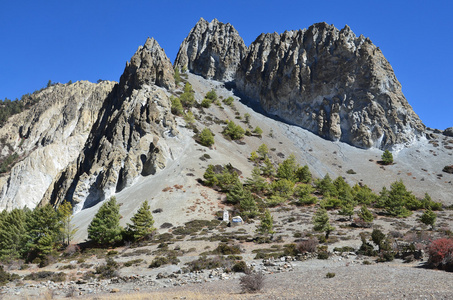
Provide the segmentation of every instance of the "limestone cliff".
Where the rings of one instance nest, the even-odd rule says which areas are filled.
[[[244,95],[259,102],[266,112],[276,115],[289,122],[300,126],[330,140],[339,140],[363,148],[388,148],[396,144],[410,143],[423,134],[425,127],[410,106],[402,93],[400,84],[396,78],[392,68],[379,49],[369,39],[362,36],[357,37],[347,25],[341,30],[325,23],[317,23],[305,30],[287,31],[282,34],[262,34],[251,44],[247,55],[241,62],[235,78],[238,89]]]
[[[27,206],[31,208],[35,207],[57,174],[78,156],[84,145],[92,126],[96,122],[99,110],[115,83],[104,81],[98,84],[83,81],[67,85],[58,84],[34,93],[30,95],[37,103],[27,110],[11,117],[0,130],[0,137],[1,145],[0,158],[4,158],[15,153],[19,160],[10,171],[0,176],[0,210]]]
[[[194,73],[203,77],[220,81],[229,81],[233,79],[239,63],[247,53],[247,48],[235,28],[230,23],[224,24],[215,19],[209,23],[205,20],[201,18],[183,41],[181,45],[175,61],[175,67],[185,68]]]
[[[101,109],[97,120],[91,131],[83,150],[77,159],[71,164],[55,179],[42,200],[42,204],[49,203],[57,205],[65,199],[70,199],[76,206],[76,211],[93,205],[132,184],[137,177],[155,174],[159,169],[163,168],[169,155],[162,144],[161,139],[177,134],[170,108],[170,102],[165,89],[175,87],[173,67],[162,49],[154,39],[148,39],[143,47],[140,47],[128,63],[118,85],[114,88]]]

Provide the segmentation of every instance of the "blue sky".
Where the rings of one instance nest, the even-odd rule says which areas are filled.
[[[136,0],[122,1],[78,0],[14,1],[0,0],[0,99],[14,99],[45,86],[49,80],[63,83],[80,80],[96,81],[101,79],[118,81],[127,62],[147,37],[154,37],[165,50],[170,59],[174,61],[180,44],[201,16],[210,22],[214,17],[225,23],[231,23],[238,31],[248,46],[261,32],[278,32],[309,27],[313,23],[324,21],[341,29],[347,23],[357,35],[363,34],[379,47],[391,64],[409,102],[427,126],[442,129],[453,126],[453,98],[451,94],[453,83],[453,32],[450,25],[453,14],[453,1],[386,1],[257,1],[253,0],[229,1],[174,1],[166,0],[154,1]]]

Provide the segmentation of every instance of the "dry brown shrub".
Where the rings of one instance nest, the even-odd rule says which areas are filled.
[[[307,240],[302,241],[297,244],[297,249],[299,252],[300,253],[311,253],[316,252],[318,244],[319,244],[318,239],[314,237],[311,237]]]
[[[241,289],[243,293],[255,293],[260,291],[264,286],[264,274],[261,272],[257,273],[247,274],[240,278],[240,283]]]

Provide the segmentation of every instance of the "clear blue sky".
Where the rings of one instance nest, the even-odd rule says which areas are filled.
[[[45,86],[48,80],[64,83],[69,81],[86,80],[95,82],[99,79],[118,81],[126,63],[147,37],[154,37],[165,50],[170,59],[174,61],[180,44],[201,16],[210,22],[214,17],[225,23],[231,23],[238,31],[248,46],[262,32],[278,32],[309,27],[312,23],[324,21],[341,29],[347,23],[356,34],[368,37],[379,47],[391,64],[409,102],[427,126],[442,129],[453,126],[453,98],[451,92],[453,85],[453,34],[451,23],[453,16],[453,1],[391,1],[263,1],[248,0],[232,1],[172,1],[168,0],[152,1],[83,0],[75,1],[57,0],[35,1],[16,1],[0,0],[0,99],[14,99]]]

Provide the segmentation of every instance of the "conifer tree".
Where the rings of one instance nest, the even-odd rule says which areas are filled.
[[[128,231],[130,231],[135,241],[136,240],[140,240],[144,238],[148,237],[157,229],[153,227],[154,220],[150,210],[150,207],[147,200],[142,203],[141,206],[131,219],[132,224],[127,224],[128,227]]]
[[[2,214],[2,220],[0,220],[0,258],[19,258],[24,250],[24,245],[26,241],[27,232],[26,223],[26,209],[19,209],[15,208],[11,212],[3,211]]]
[[[48,204],[42,207],[37,207],[27,215],[27,241],[25,247],[26,252],[30,253],[32,258],[35,255],[41,258],[49,254],[56,244],[60,235],[62,225],[59,217],[56,211]]]
[[[265,180],[261,175],[261,171],[258,167],[254,167],[250,178],[247,178],[245,183],[249,186],[250,190],[256,193],[262,192],[265,188],[266,188],[267,184]]]
[[[261,170],[263,175],[269,177],[271,177],[275,175],[275,169],[272,163],[269,158],[270,157],[266,157],[266,158],[264,161],[264,165],[261,166]]]
[[[370,210],[364,205],[361,208],[360,212],[358,212],[358,216],[364,221],[368,223],[371,223],[374,219],[374,217]]]
[[[67,246],[71,243],[70,242],[77,230],[71,223],[72,219],[73,208],[71,203],[65,200],[59,207],[58,210],[59,217],[62,224],[60,229],[61,231],[61,236],[63,244]]]
[[[228,203],[235,204],[239,203],[241,200],[245,198],[245,191],[242,184],[238,178],[237,178],[234,183],[232,187],[226,196],[226,200]]]
[[[214,166],[210,164],[207,168],[203,176],[206,181],[205,182],[206,185],[209,186],[213,186],[218,184],[218,179],[214,171]]]
[[[385,165],[389,165],[393,163],[393,157],[392,153],[388,150],[385,150],[382,155],[381,157],[382,161]]]
[[[422,215],[421,214],[420,220],[423,224],[432,226],[431,227],[431,229],[434,229],[434,226],[436,221],[437,215],[430,209],[426,209]]]
[[[326,210],[324,209],[320,209],[318,210],[317,210],[313,218],[314,230],[317,231],[321,232],[325,232],[325,237],[327,241],[328,238],[330,233],[336,228],[332,226],[329,221],[329,217]]]
[[[88,227],[88,238],[94,242],[99,245],[111,245],[118,242],[122,239],[122,232],[123,230],[119,223],[120,219],[119,206],[116,202],[116,198],[111,196],[110,200],[106,201],[99,209]]]
[[[269,210],[267,209],[266,208],[265,214],[261,217],[260,224],[257,230],[259,233],[265,235],[272,234],[274,233],[273,228],[273,218]]]
[[[296,172],[296,175],[299,181],[303,183],[310,183],[312,180],[312,175],[307,165],[302,166],[304,167],[299,167]]]
[[[279,164],[277,172],[277,177],[281,179],[285,179],[289,180],[293,182],[296,182],[298,178],[296,172],[299,167],[299,166],[296,161],[294,154],[291,154],[288,159],[284,160],[281,164]]]
[[[269,151],[267,145],[263,143],[264,144],[260,145],[256,152],[260,155],[260,159],[264,160],[265,159],[268,157],[269,153]]]
[[[239,204],[240,206],[241,214],[247,217],[248,218],[254,218],[258,213],[258,208],[254,198],[253,197],[250,191],[246,190],[244,194],[244,198],[240,200]]]

